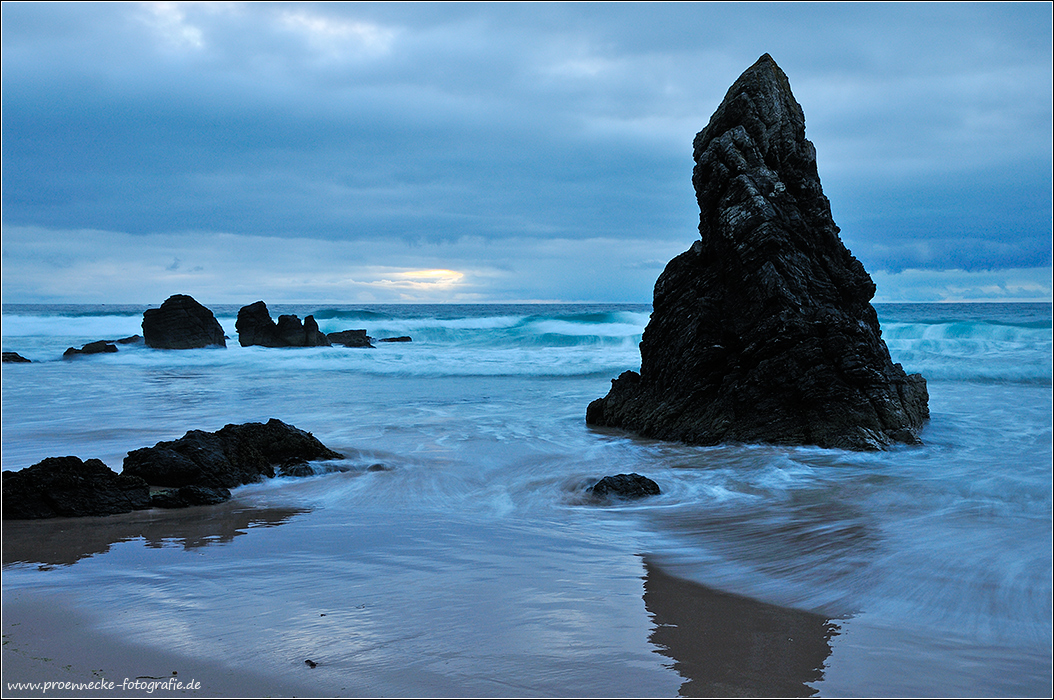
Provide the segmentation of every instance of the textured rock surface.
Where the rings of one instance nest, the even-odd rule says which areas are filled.
[[[275,476],[275,466],[294,460],[319,460],[340,458],[339,454],[327,448],[309,433],[272,418],[267,424],[251,423],[227,426],[213,433],[197,430],[189,431],[179,440],[159,442],[155,446],[131,451],[125,459],[123,473],[138,476],[154,486],[177,487],[196,485],[214,488],[229,488],[258,481],[262,478]]]
[[[645,436],[702,444],[729,442],[803,444],[854,449],[882,449],[897,443],[915,444],[929,411],[925,380],[919,375],[908,375],[890,360],[871,301],[876,288],[864,268],[841,243],[817,174],[814,145],[805,138],[804,113],[793,97],[787,77],[766,53],[735,82],[705,129],[695,137],[693,181],[700,210],[700,240],[670,262],[655,284],[652,316],[641,341],[641,373],[626,372],[613,381],[610,393],[587,408],[588,424],[625,428]]]
[[[659,486],[653,480],[636,473],[630,473],[604,477],[586,490],[595,496],[602,497],[614,497],[628,499],[633,499],[660,494]]]
[[[280,315],[277,324],[272,319],[264,301],[258,301],[239,310],[236,325],[240,343],[243,347],[252,346],[277,347],[305,347],[328,346],[332,343],[319,329],[316,320],[309,314],[302,323],[296,315]]]
[[[5,470],[2,476],[3,520],[112,515],[151,507],[148,483],[139,477],[116,473],[98,459],[83,460],[72,456],[47,458],[32,466],[15,472]]]
[[[148,347],[164,349],[189,349],[216,346],[227,347],[223,330],[211,311],[188,295],[173,295],[164,302],[159,309],[149,309],[144,312],[142,325],[144,342]]]
[[[183,508],[199,505],[216,505],[230,499],[232,495],[227,488],[213,488],[197,485],[190,485],[178,488],[159,491],[151,493],[150,507],[170,509]]]
[[[2,352],[2,361],[6,363],[7,362],[20,363],[29,363],[32,361],[23,357],[17,353],[13,352]]]

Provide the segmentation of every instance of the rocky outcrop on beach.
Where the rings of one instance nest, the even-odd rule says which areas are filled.
[[[144,342],[148,347],[163,349],[190,349],[214,346],[226,347],[224,332],[212,312],[188,295],[177,294],[170,297],[157,309],[149,309],[144,312],[142,324]]]
[[[98,459],[83,460],[73,456],[47,458],[32,466],[18,471],[3,471],[2,478],[3,520],[113,515],[151,507],[150,489],[146,481],[137,476],[116,473]]]
[[[2,352],[2,362],[7,363],[31,363],[31,360],[28,359],[15,352]]]
[[[327,448],[311,434],[272,418],[268,423],[231,424],[215,432],[192,430],[177,440],[160,442],[153,447],[131,451],[124,460],[124,473],[141,477],[151,485],[176,488],[193,485],[227,489],[273,477],[284,463],[296,464],[306,460],[324,460],[341,458],[339,454]]]
[[[330,341],[320,330],[317,323],[312,315],[307,316],[303,322],[295,315],[280,315],[276,324],[272,319],[266,305],[262,300],[239,309],[236,326],[241,346],[287,347],[311,347],[332,345]]]
[[[652,480],[636,473],[605,476],[586,491],[597,497],[607,498],[636,499],[660,494],[659,486]]]
[[[342,345],[346,347],[363,347],[370,348],[374,347],[371,343],[369,338],[365,329],[356,329],[330,333],[326,336],[332,344]]]
[[[179,439],[132,451],[125,459],[123,472],[118,474],[98,459],[81,460],[78,456],[48,458],[37,464],[19,471],[4,471],[2,485],[3,520],[109,515],[154,507],[171,508],[218,504],[231,498],[230,488],[276,476],[276,467],[285,475],[311,476],[309,461],[338,459],[343,456],[329,449],[310,433],[272,418],[266,423],[229,424],[215,433],[192,430]]]
[[[727,442],[768,443],[870,450],[919,443],[918,433],[929,416],[926,381],[891,361],[871,300],[876,287],[862,265],[842,244],[817,172],[814,145],[805,138],[804,112],[794,98],[786,75],[766,53],[733,84],[707,126],[695,137],[693,182],[700,210],[699,240],[669,263],[655,284],[652,316],[641,341],[641,371],[627,371],[614,380],[607,396],[588,405],[588,424],[623,428],[645,436],[703,445]]]

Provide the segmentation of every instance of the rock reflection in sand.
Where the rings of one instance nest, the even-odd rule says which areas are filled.
[[[824,664],[831,651],[830,640],[840,630],[837,625],[820,615],[772,605],[724,593],[669,575],[645,559],[644,602],[656,625],[649,639],[660,653],[674,660],[672,667],[685,678],[679,693],[682,697],[803,697],[815,694],[817,690],[808,685],[822,679]]]
[[[205,506],[176,510],[154,509],[104,517],[65,518],[33,521],[5,521],[2,534],[3,546],[2,560],[4,567],[17,564],[38,564],[44,567],[72,565],[82,559],[108,552],[113,544],[142,539],[147,547],[179,546],[188,550],[231,541],[251,528],[279,526],[297,514],[310,512],[303,508],[254,508],[233,502],[212,506]]]

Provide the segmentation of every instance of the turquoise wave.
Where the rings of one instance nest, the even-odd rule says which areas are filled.
[[[527,375],[616,374],[640,367],[638,344],[650,316],[650,305],[614,304],[485,304],[481,305],[402,305],[370,306],[268,305],[273,317],[292,312],[303,318],[312,313],[325,333],[363,327],[374,338],[410,336],[414,342],[397,348],[388,344],[367,355],[324,349],[320,352],[280,353],[242,353],[240,348],[224,361],[206,354],[199,360],[190,356],[124,352],[98,362],[211,362],[246,361],[331,368],[337,366],[373,374],[445,375]],[[932,381],[1052,383],[1052,331],[1050,304],[906,304],[877,306],[884,338],[894,361]],[[3,306],[3,348],[40,360],[58,359],[67,347],[139,333],[143,306],[82,305]],[[235,323],[239,305],[212,307],[233,345],[237,347]]]

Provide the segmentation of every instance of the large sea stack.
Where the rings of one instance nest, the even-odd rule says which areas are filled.
[[[871,303],[876,287],[862,265],[842,244],[818,177],[814,145],[805,138],[804,115],[781,68],[766,53],[733,84],[707,126],[695,137],[693,182],[700,210],[700,239],[669,263],[655,284],[652,316],[641,341],[641,373],[627,371],[613,381],[609,395],[588,405],[587,423],[626,429],[644,436],[701,444],[732,442],[801,445],[868,450],[883,449],[898,443],[919,444],[918,433],[929,414],[925,379],[892,362]]]

